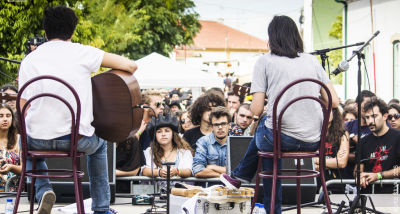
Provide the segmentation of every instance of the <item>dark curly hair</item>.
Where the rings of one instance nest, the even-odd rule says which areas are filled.
[[[209,117],[210,125],[213,117],[214,118],[218,119],[225,116],[226,118],[227,116],[228,122],[229,124],[231,121],[231,116],[228,108],[223,106],[219,106],[215,108],[214,108],[210,114]]]
[[[45,31],[47,39],[49,40],[57,38],[65,41],[69,39],[73,34],[78,23],[78,18],[73,10],[64,6],[54,6],[56,7],[49,8],[45,10],[45,15],[43,21],[43,27]]]
[[[196,100],[191,106],[190,112],[189,114],[191,118],[192,123],[195,125],[200,125],[201,123],[203,113],[211,110],[211,107],[224,106],[225,106],[225,102],[223,98],[220,97],[220,96],[213,93],[209,93],[201,96],[198,98]]]
[[[342,136],[345,134],[345,130],[344,125],[341,114],[338,108],[332,108],[332,113],[333,117],[329,127],[326,139],[326,141],[332,143],[332,145],[339,147],[341,140]]]
[[[387,113],[388,113],[388,109],[389,109],[385,101],[376,97],[373,97],[365,103],[363,111],[364,110],[366,112],[372,109],[373,109],[374,106],[376,106],[378,107],[381,114],[383,115]]]

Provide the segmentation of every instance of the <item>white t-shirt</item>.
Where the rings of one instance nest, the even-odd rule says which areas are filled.
[[[91,136],[94,132],[94,127],[90,124],[93,120],[93,107],[92,94],[91,73],[96,72],[99,68],[103,59],[104,51],[90,46],[64,41],[57,40],[44,43],[31,53],[22,61],[19,72],[19,90],[28,81],[36,76],[49,75],[54,76],[66,81],[75,89],[79,96],[81,104],[81,113],[79,134],[86,136]],[[46,97],[40,98],[32,102],[26,117],[27,133],[32,138],[49,140],[72,133],[71,132],[71,115],[65,104],[53,98]],[[63,84],[50,80],[41,80],[30,85],[23,93],[22,98],[27,100],[31,97],[40,93],[49,92],[56,94],[66,99],[71,105],[76,113],[76,102],[71,92]]]
[[[175,163],[174,168],[183,169],[192,169],[193,160],[193,156],[191,152],[188,150],[183,149],[179,149],[177,153],[177,155]],[[144,154],[146,162],[146,165],[143,166],[142,169],[147,168],[154,168],[158,169],[158,167],[153,163],[152,165],[151,160],[151,147],[148,147],[145,151],[144,149]]]

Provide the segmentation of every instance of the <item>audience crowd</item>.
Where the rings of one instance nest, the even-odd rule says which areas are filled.
[[[143,119],[140,128],[132,132],[129,138],[122,142],[117,143],[116,172],[116,177],[141,175],[152,177],[166,177],[166,169],[163,162],[174,162],[171,171],[171,176],[209,178],[217,177],[226,172],[226,160],[228,136],[253,136],[258,125],[261,115],[254,115],[250,110],[251,96],[238,95],[232,91],[226,93],[218,88],[213,88],[206,91],[197,99],[193,100],[190,92],[176,88],[167,93],[155,90],[142,91],[142,104],[151,107],[144,109]],[[398,178],[400,161],[400,106],[397,99],[392,99],[388,104],[376,97],[374,93],[364,90],[355,100],[349,99],[338,108],[334,108],[331,113],[325,147],[325,169],[327,179],[355,179],[355,157],[356,147],[358,143],[357,129],[358,125],[357,111],[361,111],[361,134],[360,138],[361,154],[361,183],[365,191],[370,191],[371,183],[383,179]],[[5,182],[20,171],[19,151],[17,124],[15,117],[15,102],[3,100],[0,109],[0,117],[1,121],[0,134],[1,142],[0,155],[2,179],[0,189],[4,191]],[[19,93],[13,85],[3,85],[1,92],[12,94]],[[375,192],[389,192],[393,189],[375,187]],[[320,164],[316,158],[313,166],[318,169]],[[340,187],[338,191],[344,191],[344,187]],[[359,100],[362,106],[356,105]]]

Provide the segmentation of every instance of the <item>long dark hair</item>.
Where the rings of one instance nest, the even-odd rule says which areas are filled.
[[[338,108],[332,108],[332,113],[333,117],[330,125],[326,139],[326,141],[332,143],[333,146],[339,146],[340,145],[342,136],[345,134],[345,130],[344,125],[341,114]]]
[[[270,23],[268,28],[269,44],[270,49],[272,54],[280,56],[285,56],[291,58],[298,57],[298,53],[304,52],[302,39],[301,38],[297,27],[294,21],[290,17],[286,16],[274,16],[273,20]]]
[[[15,146],[17,142],[17,136],[18,132],[16,124],[16,118],[14,113],[12,109],[9,105],[5,104],[0,104],[0,109],[4,108],[9,110],[10,111],[12,116],[11,125],[8,130],[7,141],[7,150],[12,150]]]
[[[156,141],[155,143],[151,143],[151,152],[154,158],[154,163],[157,167],[161,168],[162,166],[162,162],[161,160],[164,154],[164,151],[160,145],[157,141],[157,139],[154,140]],[[173,132],[172,139],[172,145],[173,149],[178,149],[176,150],[182,149],[191,151],[191,152],[193,156],[193,150],[190,145],[175,132],[176,131],[170,130]]]

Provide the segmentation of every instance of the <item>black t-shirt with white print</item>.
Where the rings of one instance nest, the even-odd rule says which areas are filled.
[[[395,129],[389,128],[388,132],[381,136],[376,136],[372,134],[365,137],[361,140],[361,159],[364,165],[364,172],[373,172],[375,173],[390,170],[397,166],[400,166],[400,131]]]

